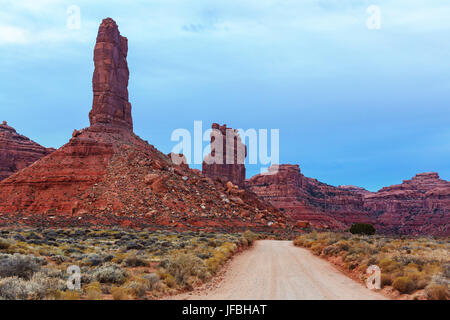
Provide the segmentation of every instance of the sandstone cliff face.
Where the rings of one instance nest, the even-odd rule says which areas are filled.
[[[354,222],[364,221],[365,222],[372,222],[371,217],[366,214],[363,209],[363,196],[350,191],[324,184],[314,179],[308,178],[301,174],[300,169],[298,165],[279,165],[277,174],[261,174],[253,177],[246,181],[246,187],[257,195],[270,202],[276,207],[295,219],[309,221],[312,226],[322,228],[344,229],[348,225]],[[274,170],[269,169],[269,173]]]
[[[314,227],[340,229],[347,228],[353,223],[373,223],[380,232],[403,234],[418,234],[449,235],[450,205],[450,182],[440,179],[437,173],[425,173],[416,175],[413,179],[404,181],[402,184],[384,188],[374,194],[362,188],[351,186],[334,187],[303,176],[298,165],[280,165],[278,173],[271,175],[258,175],[246,181],[247,188],[297,220],[309,221]]]
[[[79,131],[75,130],[70,141],[55,152],[6,180],[0,183],[0,225],[87,226],[98,227],[120,225],[140,228],[147,227],[153,228],[170,227],[182,229],[221,230],[243,230],[250,228],[265,230],[284,230],[287,219],[271,205],[261,200],[255,195],[244,190],[228,187],[226,183],[210,179],[191,169],[185,163],[175,164],[169,157],[135,135],[132,131],[131,109],[126,96],[128,79],[125,39],[119,36],[118,27],[112,19],[104,19],[101,25],[95,48],[94,101],[90,114],[91,126]],[[98,55],[102,55],[102,64],[97,61]]]
[[[40,145],[26,137],[17,133],[15,129],[11,127],[4,120],[0,127],[0,182],[14,173],[26,167],[54,151],[52,148],[46,148]]]
[[[93,106],[89,116],[91,126],[100,124],[124,128],[132,131],[133,127],[131,112],[131,105],[128,100],[128,89],[129,71],[127,61],[127,57],[128,47],[127,38],[121,36],[117,25],[114,20],[109,18],[103,20],[99,28],[97,39],[94,51],[94,60],[95,68],[93,76]]]
[[[205,159],[202,165],[202,171],[204,175],[214,179],[220,179],[225,182],[230,180],[233,184],[243,188],[245,183],[245,166],[244,162],[247,155],[247,151],[246,147],[242,142],[237,130],[231,128],[227,128],[226,125],[220,126],[216,123],[212,124],[211,143],[211,152]]]
[[[364,207],[376,217],[378,228],[391,232],[403,234],[425,234],[450,235],[450,182],[440,179],[438,173],[422,173],[417,175],[410,180],[406,180],[401,184],[383,188],[377,192],[369,194],[365,196]]]

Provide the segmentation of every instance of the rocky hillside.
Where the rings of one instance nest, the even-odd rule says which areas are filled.
[[[321,228],[342,229],[346,228],[349,224],[356,222],[373,222],[371,217],[363,210],[363,196],[345,188],[338,188],[322,183],[315,179],[307,178],[301,173],[298,165],[289,165],[272,166],[269,170],[269,174],[259,174],[246,181],[246,188],[266,200],[271,202],[275,207],[297,220],[308,221],[314,227]]]
[[[422,173],[417,175],[410,180],[406,180],[401,184],[383,188],[377,192],[365,195],[364,208],[376,218],[378,227],[384,230],[404,234],[433,234],[450,235],[450,182],[440,179],[438,173]]]
[[[450,209],[450,182],[440,179],[437,173],[425,173],[416,175],[413,179],[404,181],[402,184],[384,188],[377,192],[373,193],[362,188],[351,186],[342,186],[336,187],[328,185],[302,175],[298,165],[280,165],[277,172],[274,167],[270,170],[277,173],[257,175],[246,181],[246,187],[290,216],[297,220],[308,221],[315,227],[337,229],[347,228],[353,223],[374,223],[378,230],[389,233],[408,234],[420,234],[449,235]]]
[[[79,131],[75,130],[70,141],[61,148],[10,178],[0,183],[0,225],[15,225],[19,224],[54,226],[106,226],[117,225],[138,227],[172,227],[184,229],[225,230],[229,231],[249,228],[265,230],[285,229],[287,219],[271,205],[259,199],[252,193],[204,176],[183,164],[175,165],[170,158],[134,134],[132,129],[131,106],[128,99],[127,39],[121,36],[115,22],[108,17],[100,26],[94,52],[95,69],[93,79],[94,96],[92,109],[89,115],[91,126]]]
[[[44,147],[24,136],[17,133],[15,129],[8,125],[5,120],[0,126],[0,182],[14,173],[26,167],[54,151],[54,149]]]

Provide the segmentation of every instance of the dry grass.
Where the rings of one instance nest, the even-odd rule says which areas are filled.
[[[182,290],[191,289],[195,286],[210,279],[220,268],[238,249],[250,246],[260,236],[249,231],[241,234],[229,234],[198,232],[175,232],[160,230],[154,231],[71,229],[50,230],[0,230],[0,299],[8,299],[16,297],[23,299],[78,299],[99,300],[111,293],[116,299],[153,299]],[[72,265],[81,267],[81,292],[68,291],[65,284],[68,278],[67,268]]]
[[[334,257],[341,260],[345,269],[360,271],[362,280],[365,280],[365,270],[370,265],[378,265],[382,271],[381,280],[382,286],[386,287],[390,286],[402,293],[407,294],[418,293],[422,298],[433,299],[448,299],[450,279],[450,239],[418,238],[400,238],[375,235],[371,236],[361,236],[344,233],[325,232],[321,233],[313,232],[297,237],[294,241],[295,245],[308,248],[315,254],[326,257]]]

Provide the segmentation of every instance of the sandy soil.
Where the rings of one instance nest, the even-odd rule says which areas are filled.
[[[219,278],[191,292],[171,297],[170,299],[217,299],[221,300],[234,299],[258,300],[271,299],[278,300],[307,299],[355,299],[387,299],[383,296],[368,289],[361,284],[352,280],[333,267],[330,263],[315,256],[305,249],[294,246],[291,241],[262,240],[256,242],[252,248],[236,256],[229,264]]]

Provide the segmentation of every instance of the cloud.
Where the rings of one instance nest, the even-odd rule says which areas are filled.
[[[450,24],[448,18],[450,11],[448,1],[398,0],[394,2],[385,0],[374,1],[364,0],[339,1],[335,0],[252,0],[240,1],[218,0],[200,0],[187,4],[185,0],[155,0],[151,2],[131,2],[124,7],[122,1],[111,0],[95,2],[84,0],[73,1],[43,0],[24,0],[20,1],[2,0],[2,12],[0,16],[3,25],[21,29],[23,32],[11,29],[2,38],[2,43],[14,43],[15,32],[20,43],[31,43],[37,41],[55,41],[76,40],[76,37],[68,37],[66,30],[67,8],[74,4],[80,7],[83,27],[77,35],[81,41],[85,41],[83,29],[93,30],[102,17],[110,16],[126,24],[126,29],[136,33],[142,41],[153,38],[174,38],[186,33],[201,34],[207,33],[210,37],[227,35],[231,37],[242,35],[264,36],[269,42],[275,37],[295,37],[300,33],[313,34],[331,34],[347,38],[346,32],[355,35],[366,32],[367,7],[375,3],[381,8],[383,24],[382,28],[410,33],[426,30],[450,30]],[[31,37],[25,35],[32,32],[39,35]]]
[[[5,25],[0,25],[0,44],[4,43],[9,44],[24,44],[28,42],[29,38],[27,30],[17,27]]]

